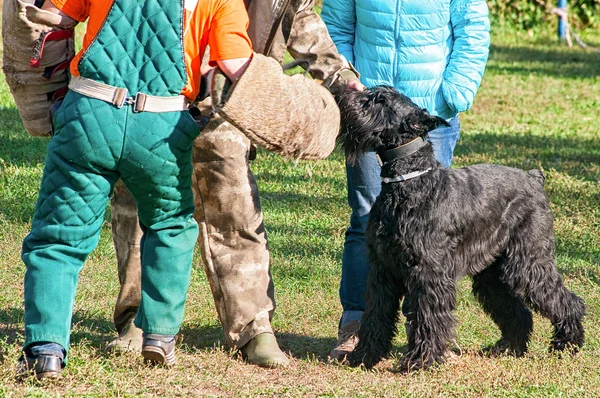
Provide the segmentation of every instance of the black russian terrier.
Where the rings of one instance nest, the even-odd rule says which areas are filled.
[[[519,356],[526,352],[533,325],[531,308],[550,320],[555,330],[550,349],[575,351],[584,344],[583,318],[585,311],[583,300],[566,288],[554,262],[553,217],[544,188],[544,173],[537,170],[526,172],[515,168],[486,164],[447,170],[436,161],[427,133],[440,125],[449,125],[444,119],[431,115],[393,88],[381,86],[363,91],[347,90],[337,98],[342,117],[342,129],[339,139],[351,163],[364,151],[375,150],[381,162],[382,189],[372,208],[366,234],[371,270],[368,277],[366,310],[363,315],[359,332],[359,344],[347,360],[352,367],[363,363],[368,370],[389,354],[396,333],[402,298],[406,300],[408,347],[398,369],[403,372],[429,367],[435,363],[443,363],[445,354],[454,336],[457,279],[466,275],[472,276],[474,296],[500,329],[502,338],[488,350],[495,354],[504,353]]]

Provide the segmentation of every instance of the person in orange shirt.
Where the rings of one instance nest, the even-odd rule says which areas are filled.
[[[276,310],[275,285],[272,275],[267,231],[263,218],[258,184],[251,167],[256,156],[256,148],[251,147],[251,142],[236,126],[217,116],[212,118],[194,144],[193,164],[195,173],[192,185],[196,202],[195,218],[198,223],[201,260],[197,265],[204,268],[228,348],[238,350],[247,363],[269,368],[285,367],[290,361],[279,347],[271,322]],[[347,86],[360,84],[357,75],[338,53],[323,22],[314,10],[315,0],[290,1],[285,8],[280,0],[245,0],[249,18],[248,34],[252,42],[254,51],[282,63],[286,51],[305,68],[312,78],[319,81],[333,93],[342,90]],[[121,288],[118,295],[114,312],[114,324],[119,336],[106,345],[107,352],[141,351],[142,333],[133,323],[141,296],[139,243],[142,233],[140,228],[134,199],[121,183],[117,183],[111,201],[112,230]],[[263,100],[268,97],[263,89],[259,98],[246,97],[243,105],[253,109],[263,109]],[[212,111],[211,97],[197,105],[205,115]],[[291,109],[280,103],[275,109],[282,114],[291,113]],[[280,135],[281,131],[270,126],[271,119],[263,123],[272,132]]]
[[[24,240],[22,258],[26,265],[25,284],[25,340],[21,362],[23,372],[33,372],[37,378],[58,377],[67,360],[71,319],[78,275],[87,257],[97,244],[106,206],[115,184],[120,178],[136,200],[143,237],[141,243],[142,275],[142,298],[134,323],[144,331],[142,354],[147,362],[169,365],[175,364],[175,337],[181,325],[190,277],[193,250],[199,229],[193,217],[194,204],[191,186],[192,166],[192,144],[201,129],[188,110],[188,104],[196,98],[200,89],[200,66],[206,47],[210,46],[210,64],[219,68],[235,85],[250,63],[253,53],[247,33],[248,19],[242,0],[186,0],[179,2],[164,0],[148,0],[143,2],[88,0],[46,0],[42,8],[88,24],[82,49],[71,63],[72,78],[64,101],[54,114],[53,129],[31,232]]]

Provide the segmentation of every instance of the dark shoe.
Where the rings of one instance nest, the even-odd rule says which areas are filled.
[[[143,334],[142,330],[135,326],[132,319],[122,331],[117,338],[108,343],[104,350],[111,353],[137,352],[141,352],[142,348]]]
[[[175,350],[176,336],[171,336],[155,334],[148,334],[143,336],[143,342],[141,352],[145,361],[155,364],[170,366],[174,365],[176,361],[175,358]]]
[[[358,343],[358,332],[360,328],[360,323],[358,320],[354,320],[341,327],[338,331],[338,339],[335,347],[331,351],[329,355],[330,359],[341,362],[345,361],[346,357],[355,349]]]
[[[44,355],[32,356],[25,354],[19,359],[19,378],[24,378],[30,375],[34,375],[38,379],[55,378],[59,377],[62,371],[63,365],[62,359],[58,356],[54,355]]]
[[[240,349],[243,356],[248,362],[265,368],[272,368],[287,367],[289,364],[289,360],[286,356],[280,349],[274,335],[270,333],[261,333],[252,339]]]

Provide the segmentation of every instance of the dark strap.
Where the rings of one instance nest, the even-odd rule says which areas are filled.
[[[43,79],[47,80],[51,79],[55,72],[60,71],[58,70],[68,69],[69,65],[70,65],[71,59],[67,59],[67,60],[60,63],[56,65],[46,67],[42,76]]]
[[[68,86],[64,86],[64,87],[58,89],[54,91],[47,93],[47,99],[52,102],[64,97],[68,91]]]
[[[278,13],[273,20],[270,31],[265,44],[265,48],[263,54],[267,55],[269,54],[278,29],[289,6],[292,0],[283,0],[282,4],[279,10],[274,10]]]
[[[34,42],[32,53],[30,60],[30,66],[36,68],[40,67],[40,64],[43,53],[44,48],[46,41],[51,41],[62,40],[67,39],[73,37],[74,32],[73,28],[68,30],[63,30],[44,32]]]
[[[283,65],[282,68],[285,72],[286,71],[293,68],[297,66],[301,66],[305,71],[309,71],[310,67],[310,62],[306,60],[300,59],[296,59],[292,61]]]
[[[417,136],[417,138],[404,145],[379,153],[378,151],[378,155],[382,162],[384,163],[393,159],[399,159],[404,158],[416,152],[429,143],[422,138]]]
[[[189,112],[201,132],[205,128],[211,120],[210,117],[201,114],[200,110],[196,106],[192,106],[189,108]]]

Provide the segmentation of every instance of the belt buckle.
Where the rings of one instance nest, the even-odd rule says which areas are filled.
[[[124,98],[123,102],[119,108],[123,107],[125,105],[131,105],[135,104],[135,98],[132,96]]]
[[[148,96],[144,93],[138,92],[135,96],[135,98],[131,97],[133,101],[132,105],[133,105],[132,113],[136,113],[143,112],[145,108],[146,101]]]
[[[139,92],[134,96],[130,96],[122,95],[122,100],[115,104],[118,109],[119,109],[126,105],[132,105],[133,107],[132,112],[135,113],[143,112],[145,108],[146,98],[147,100],[147,95]]]
[[[118,88],[114,91],[112,103],[119,109],[126,105],[130,104],[133,99],[132,97],[127,97],[127,90],[123,88]]]

